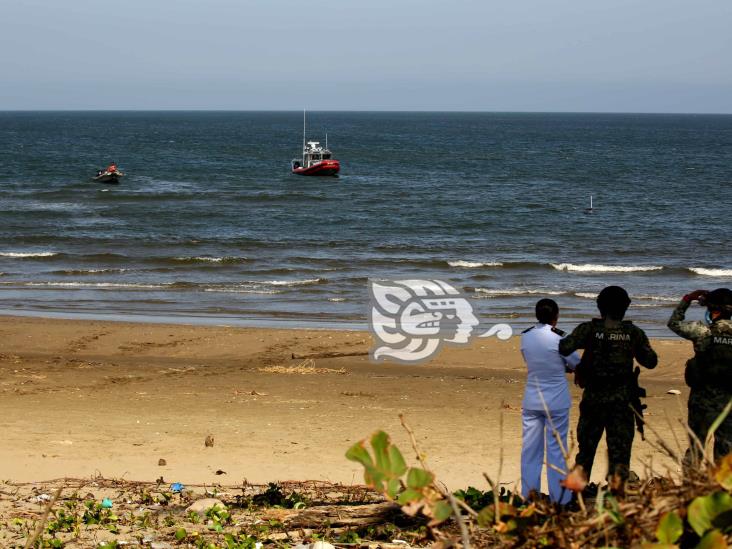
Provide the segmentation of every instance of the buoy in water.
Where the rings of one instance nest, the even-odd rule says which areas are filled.
[[[585,213],[590,214],[594,212],[593,203],[593,198],[591,194],[590,197],[590,207],[585,209]]]

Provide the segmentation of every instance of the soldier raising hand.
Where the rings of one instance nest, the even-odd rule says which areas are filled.
[[[634,431],[635,415],[630,406],[638,399],[637,377],[634,373],[634,359],[647,368],[655,368],[658,359],[644,331],[623,319],[631,301],[626,291],[619,286],[610,286],[603,289],[597,297],[597,305],[602,318],[580,324],[573,332],[559,343],[559,353],[566,356],[579,349],[585,349],[577,375],[582,377],[583,396],[580,405],[580,415],[577,429],[578,451],[575,469],[571,474],[575,480],[580,476],[579,489],[589,480],[598,444],[604,431],[607,439],[609,469],[608,474],[613,489],[618,493],[622,493],[628,476]]]
[[[732,312],[732,290],[725,288],[721,288],[711,292],[697,290],[683,297],[669,319],[668,327],[678,335],[693,342],[695,354],[687,363],[685,373],[685,380],[690,389],[688,404],[688,424],[697,439],[704,445],[710,426],[732,398]],[[732,451],[732,415],[728,415],[715,432],[714,456],[717,460]],[[705,322],[684,320],[686,311],[694,300],[707,307]],[[690,448],[686,456],[686,464],[697,464],[699,457],[699,449],[696,441],[690,439]]]

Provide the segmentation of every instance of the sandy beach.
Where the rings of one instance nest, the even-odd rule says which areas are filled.
[[[162,476],[169,482],[260,482],[309,479],[361,483],[363,473],[343,456],[349,445],[379,429],[386,430],[409,456],[409,442],[397,415],[404,413],[438,477],[454,489],[474,485],[486,488],[482,473],[496,476],[503,447],[502,482],[511,485],[519,479],[521,397],[525,376],[516,336],[507,342],[484,340],[469,348],[447,348],[430,364],[411,366],[371,363],[367,355],[371,338],[366,332],[256,329],[3,317],[0,321],[0,419],[4,440],[0,453],[2,478],[21,482],[96,475],[137,480],[152,480]],[[660,355],[660,366],[640,378],[648,391],[648,422],[675,446],[670,424],[683,445],[683,432],[677,420],[685,416],[686,389],[682,377],[684,363],[690,354],[690,345],[680,340],[658,340],[653,343]],[[649,462],[660,472],[676,468],[637,436],[632,467],[643,477]],[[572,430],[576,426],[579,392],[573,388]],[[603,441],[593,477],[604,475]],[[668,389],[681,389],[681,397],[665,394]],[[210,434],[215,444],[206,448],[204,441]],[[328,352],[347,355],[323,359]]]

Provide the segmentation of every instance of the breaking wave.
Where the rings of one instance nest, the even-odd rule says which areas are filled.
[[[0,252],[0,256],[5,257],[22,259],[23,258],[30,258],[53,257],[59,254],[55,252]]]
[[[575,272],[588,272],[607,273],[614,272],[618,273],[627,272],[646,272],[663,270],[664,267],[651,265],[647,266],[631,265],[630,266],[616,265],[582,264],[560,263],[562,264],[550,264],[553,268],[560,271]]]
[[[263,294],[270,295],[282,293],[282,290],[258,288],[260,289],[253,288],[231,287],[216,287],[214,288],[205,288],[204,292],[226,293],[245,294]]]
[[[504,264],[500,262],[478,262],[458,260],[456,261],[449,261],[447,262],[450,267],[465,268],[495,267],[500,267]]]
[[[537,295],[563,295],[567,293],[559,290],[525,289],[521,288],[509,289],[498,289],[476,288],[466,288],[466,290],[471,291],[471,289],[474,293],[481,294],[493,297],[508,296]]]
[[[235,263],[241,263],[247,261],[247,258],[243,257],[227,256],[222,257],[210,256],[195,256],[193,257],[177,257],[173,258],[173,261],[184,263],[226,263],[230,264]]]
[[[277,286],[298,286],[320,284],[326,283],[328,279],[320,278],[314,278],[316,279],[294,280],[273,280],[257,282],[252,282],[255,284],[259,284]]]
[[[676,303],[680,298],[668,296],[644,295],[631,295],[632,304],[631,307],[635,306],[640,307],[658,307],[663,305],[653,304],[639,304],[638,301],[653,301],[661,303]],[[596,300],[598,293],[583,292],[573,292],[574,297]]]
[[[101,268],[99,269],[71,269],[52,271],[51,274],[66,275],[94,275],[101,274],[120,273],[127,272],[129,269],[121,268]]]
[[[703,276],[722,277],[732,277],[732,269],[710,268],[692,267],[688,269],[695,274]]]
[[[130,283],[113,283],[101,282],[97,283],[87,282],[24,282],[20,283],[14,282],[2,282],[3,285],[13,285],[29,287],[72,288],[95,288],[104,289],[108,288],[121,289],[161,289],[170,287],[172,284],[168,283],[160,284]]]
[[[674,303],[679,301],[681,297],[662,296],[646,295],[642,295],[632,296],[631,294],[631,299],[636,300],[644,300],[653,301]]]

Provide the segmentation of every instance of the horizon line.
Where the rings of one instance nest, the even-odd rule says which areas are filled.
[[[732,112],[698,112],[676,111],[605,111],[583,110],[579,111],[523,110],[493,110],[451,109],[445,110],[433,109],[305,109],[310,112],[351,113],[418,113],[492,114],[571,114],[620,115],[677,115],[700,116],[732,116]],[[304,109],[240,109],[218,108],[84,108],[76,109],[54,108],[22,109],[0,109],[0,113],[40,113],[44,112],[69,113],[158,113],[162,112],[179,113],[299,113]]]

